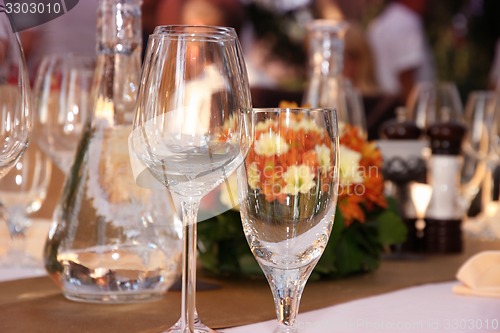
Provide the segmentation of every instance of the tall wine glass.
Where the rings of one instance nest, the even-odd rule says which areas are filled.
[[[59,168],[67,175],[72,165],[77,145],[87,118],[91,115],[92,105],[91,91],[95,64],[94,59],[90,57],[68,54],[56,54],[43,57],[36,76],[34,91],[35,103],[34,107],[37,111],[36,124],[38,131],[37,140],[44,151]]]
[[[29,80],[22,48],[17,34],[13,30],[8,15],[2,5],[0,5],[0,110],[1,114],[0,131],[0,178],[4,176],[14,165],[28,145],[31,126],[30,103],[31,93],[30,95]]]
[[[483,213],[491,200],[490,194],[492,190],[493,170],[494,166],[491,157],[490,140],[491,132],[491,128],[494,121],[494,113],[497,102],[496,94],[491,91],[473,91],[468,95],[465,111],[465,123],[468,128],[463,143],[463,155],[464,159],[462,171],[463,194],[465,203],[467,208],[482,187],[482,201]]]
[[[181,319],[166,332],[213,332],[197,318],[195,305],[197,212],[201,198],[223,182],[243,161],[249,149],[252,126],[250,94],[247,75],[240,44],[233,28],[202,26],[159,26],[149,38],[139,93],[133,132],[130,141],[133,152],[157,180],[178,196],[181,202],[184,245],[182,279],[182,300]]]
[[[270,285],[274,299],[278,323],[275,333],[298,332],[295,323],[302,292],[309,276],[325,249],[333,226],[338,194],[338,142],[336,111],[331,109],[254,109],[256,123],[252,147],[243,167],[238,170],[238,181],[241,216],[244,232],[252,252],[264,273]]]
[[[46,197],[51,173],[51,164],[49,159],[39,148],[37,142],[31,142],[29,146],[11,170],[0,181],[0,201],[3,218],[7,224],[11,240],[11,244],[7,253],[0,258],[0,267],[13,267],[36,268],[43,270],[42,262],[29,254],[26,250],[25,238],[26,230],[31,226],[32,221],[28,216],[40,209]]]
[[[494,95],[495,100],[495,104],[493,112],[493,118],[489,127],[490,141],[490,154],[488,157],[488,162],[490,170],[494,170],[492,177],[488,177],[484,179],[490,183],[482,185],[486,185],[482,190],[486,192],[485,196],[483,196],[483,200],[487,202],[481,206],[483,210],[480,223],[478,223],[479,227],[472,228],[475,235],[487,239],[498,239],[500,236],[500,201],[498,198],[498,190],[493,186],[492,181],[498,181],[494,175],[498,176],[498,167],[500,163],[500,95],[498,91]]]
[[[441,81],[437,82],[421,82],[415,85],[410,94],[407,101],[407,109],[409,113],[409,118],[413,120],[417,126],[425,132],[429,125],[439,121],[445,121],[449,119],[458,120],[463,120],[463,105],[456,84],[448,81]]]

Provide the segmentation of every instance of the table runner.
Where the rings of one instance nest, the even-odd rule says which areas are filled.
[[[152,302],[124,305],[108,305],[79,303],[66,300],[52,281],[46,277],[0,283],[0,332],[4,332],[99,333],[123,333],[130,332],[149,333],[158,332],[171,326],[180,316],[180,290],[170,290],[162,300]],[[454,280],[455,274],[461,264],[473,254],[486,249],[500,249],[500,242],[474,241],[467,241],[464,253],[456,255],[428,255],[410,260],[384,260],[378,270],[372,273],[340,280],[324,281],[310,281],[306,286],[299,311],[304,312],[361,298],[380,294],[408,287],[430,283]],[[256,280],[229,278],[211,278],[200,273],[201,287],[197,294],[197,306],[200,317],[208,326],[217,329],[248,324],[273,319],[274,315],[274,305],[269,287],[264,279]]]

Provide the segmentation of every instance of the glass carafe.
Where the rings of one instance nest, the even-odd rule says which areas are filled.
[[[311,107],[329,107],[337,109],[339,124],[346,123],[359,128],[366,137],[366,119],[361,95],[348,79],[343,78],[344,38],[348,25],[345,21],[327,20],[315,20],[309,24],[308,29],[307,41],[308,47],[308,80],[302,104]]]
[[[75,157],[73,165],[65,182],[63,192],[54,215],[54,223],[45,246],[45,266],[50,276],[55,279],[68,299],[80,301],[106,303],[123,303],[156,299],[162,296],[178,277],[182,250],[181,239],[181,224],[177,216],[169,193],[162,189],[147,189],[139,187],[135,184],[128,153],[128,136],[131,132],[135,104],[141,69],[141,0],[100,0],[98,14],[97,64],[94,79],[94,113],[85,126]]]

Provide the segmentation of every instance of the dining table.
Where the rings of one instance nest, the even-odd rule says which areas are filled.
[[[375,271],[339,279],[325,279],[308,281],[302,298],[296,327],[303,333],[351,332],[500,332],[500,298],[457,295],[452,290],[453,286],[459,283],[456,279],[457,270],[469,258],[479,252],[489,250],[500,250],[500,240],[489,240],[466,237],[463,252],[455,254],[414,254],[402,256],[385,256]],[[0,332],[101,333],[159,333],[169,328],[180,316],[181,291],[175,283],[160,300],[129,304],[101,304],[76,302],[66,299],[57,284],[40,267],[36,269],[16,268],[0,268]],[[200,268],[197,283],[197,310],[204,323],[219,332],[234,333],[249,333],[272,332],[276,325],[275,310],[272,295],[267,281],[262,277],[213,276]],[[29,248],[32,254],[41,260],[44,241],[50,226],[49,219],[36,219],[28,232]],[[7,231],[0,228],[0,253],[5,250],[8,240]]]

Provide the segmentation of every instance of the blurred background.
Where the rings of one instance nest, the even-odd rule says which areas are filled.
[[[369,139],[378,139],[379,128],[384,121],[394,118],[396,108],[407,103],[409,89],[419,80],[416,67],[402,68],[398,76],[402,81],[395,87],[385,87],[381,76],[385,75],[382,63],[398,62],[396,52],[391,51],[415,34],[420,34],[420,40],[405,45],[425,44],[420,48],[426,52],[427,80],[450,81],[457,85],[463,103],[472,90],[497,90],[500,71],[500,2],[496,0],[143,0],[143,50],[155,26],[169,24],[201,24],[230,26],[235,28],[241,40],[251,84],[254,107],[277,106],[280,101],[284,100],[302,103],[308,77],[307,25],[316,19],[343,20],[349,24],[344,40],[343,76],[350,80],[363,97]],[[83,55],[95,55],[96,18],[97,0],[85,0],[65,15],[50,22],[22,32],[22,41],[30,71],[30,77],[34,78],[41,60],[46,55],[59,52],[71,52]],[[49,198],[38,215],[49,216],[54,204],[53,199]],[[57,171],[51,186],[61,187],[62,175]],[[393,24],[407,26],[409,21],[413,31],[395,28]],[[377,39],[376,29],[389,31]],[[58,193],[57,188],[48,191]],[[391,24],[383,21],[393,20]],[[381,55],[380,50],[387,52]]]
[[[376,0],[182,0],[171,0],[149,1],[144,2],[145,30],[151,30],[154,25],[185,22],[214,23],[223,22],[238,29],[244,47],[247,61],[266,76],[258,83],[293,90],[302,90],[306,79],[306,46],[305,41],[307,23],[316,18],[343,19],[349,22],[357,31],[346,37],[346,47],[363,49],[370,25],[392,1]],[[494,59],[496,42],[500,36],[500,2],[495,0],[408,0],[403,2],[424,7],[421,14],[424,29],[434,59],[437,79],[455,81],[464,97],[470,90],[489,88],[496,82],[490,77]],[[368,49],[364,52],[372,52]]]

